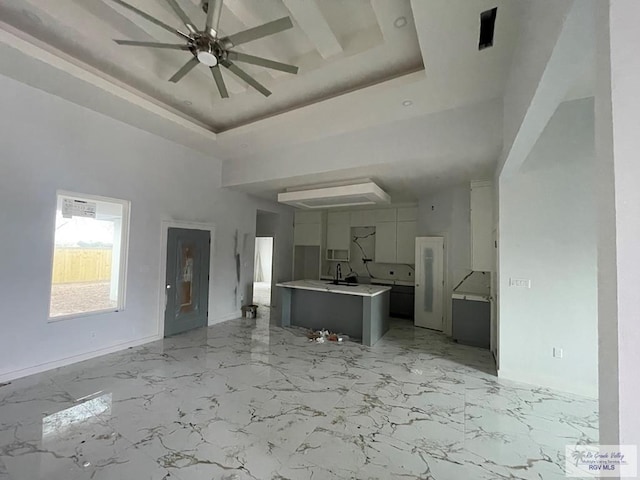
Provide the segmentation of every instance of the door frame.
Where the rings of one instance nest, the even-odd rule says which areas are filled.
[[[213,311],[213,283],[214,273],[213,266],[215,239],[215,224],[170,220],[161,220],[161,243],[158,298],[158,315],[157,334],[160,338],[164,338],[164,332],[166,301],[166,286],[167,254],[167,248],[168,232],[169,228],[174,228],[209,231],[211,240],[210,247],[209,272],[209,285],[208,308],[207,325],[211,325],[211,315]]]

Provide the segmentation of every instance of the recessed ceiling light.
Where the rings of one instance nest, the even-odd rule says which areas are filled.
[[[402,105],[406,107],[410,106],[414,103],[410,100],[406,100],[402,102]]]
[[[406,17],[404,16],[399,16],[394,22],[394,26],[397,28],[402,28],[406,26],[408,22]]]
[[[185,103],[184,104],[188,106],[191,106],[192,104],[192,102],[187,100],[183,102]]]

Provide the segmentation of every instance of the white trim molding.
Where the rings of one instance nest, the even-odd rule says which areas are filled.
[[[141,345],[155,341],[160,340],[163,336],[154,335],[127,342],[115,344],[104,348],[76,355],[53,361],[22,369],[0,373],[0,383],[11,381],[57,368],[80,362]]]

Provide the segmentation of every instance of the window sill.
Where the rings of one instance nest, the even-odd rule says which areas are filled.
[[[76,319],[93,316],[101,315],[109,313],[118,313],[124,311],[124,308],[109,308],[105,309],[87,312],[64,315],[53,317],[48,317],[47,323],[54,323],[66,320]]]

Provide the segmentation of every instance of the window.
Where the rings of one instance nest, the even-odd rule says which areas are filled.
[[[55,218],[55,234],[49,319],[54,320],[98,312],[117,311],[123,309],[126,272],[126,260],[129,219],[129,202],[121,200],[58,191]]]

